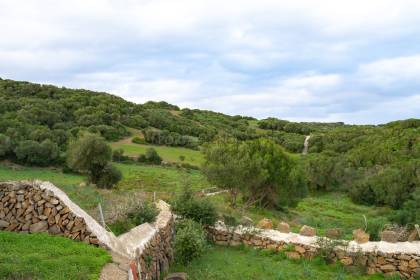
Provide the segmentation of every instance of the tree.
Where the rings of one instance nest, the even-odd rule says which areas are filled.
[[[9,137],[3,134],[0,134],[0,157],[2,157],[6,155],[11,151],[11,142]]]
[[[235,207],[238,194],[242,192],[247,204],[257,203],[261,206],[266,207],[274,207],[279,208],[295,204],[297,200],[306,193],[306,186],[304,182],[302,174],[296,163],[287,155],[281,147],[271,140],[261,139],[243,142],[239,142],[236,140],[222,137],[204,149],[205,159],[203,166],[203,171],[211,183],[223,189],[228,189],[231,195],[231,204]]]
[[[57,144],[48,139],[40,143],[35,141],[29,140],[20,141],[18,146],[15,150],[16,157],[20,161],[27,164],[39,165],[44,166],[55,163],[59,156],[59,150]]]
[[[96,184],[99,183],[98,186],[108,188],[113,185],[121,179],[121,174],[111,165],[109,163],[112,151],[103,138],[95,134],[85,133],[78,139],[70,143],[67,158],[67,163],[69,167],[76,171],[88,174],[90,181]]]
[[[138,162],[141,162],[146,163],[159,165],[162,161],[162,159],[154,148],[148,148],[145,154],[141,154],[138,158]]]

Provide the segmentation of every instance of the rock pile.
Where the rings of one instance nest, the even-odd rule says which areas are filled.
[[[100,244],[98,238],[90,232],[83,218],[75,216],[66,205],[49,190],[43,190],[35,184],[19,182],[20,183],[0,183],[0,230],[31,233],[36,232],[47,232],[54,235],[61,235],[73,239],[96,245]]]

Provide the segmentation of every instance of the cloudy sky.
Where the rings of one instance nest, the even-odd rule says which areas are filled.
[[[344,121],[348,123],[381,123],[393,120],[420,116],[420,0],[348,0],[295,0],[291,1],[271,0],[212,0],[208,1],[192,0],[118,0],[113,1],[83,0],[62,1],[56,0],[0,0],[0,77],[110,92],[137,103],[153,100],[163,100],[183,107],[208,109],[226,113],[248,115],[260,118],[270,116],[299,121]]]

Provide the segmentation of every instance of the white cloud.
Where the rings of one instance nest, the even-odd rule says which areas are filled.
[[[0,1],[0,24],[2,31],[0,38],[0,77],[54,83],[71,87],[82,87],[111,92],[133,101],[163,100],[180,105],[261,117],[272,116],[303,120],[339,120],[375,123],[390,119],[385,115],[391,107],[387,104],[398,102],[401,106],[392,117],[401,118],[408,116],[419,117],[420,64],[420,2],[416,0],[361,0],[345,1],[323,0],[318,1],[308,0],[283,1],[279,0],[205,0],[201,1],[187,0],[98,0],[52,1],[29,0],[24,2],[18,1]]]
[[[398,83],[410,81],[415,82],[419,82],[420,72],[420,54],[415,55],[399,57],[392,58],[382,59],[366,64],[362,64],[359,68],[358,72],[358,76],[368,82],[382,87],[386,87],[393,83]]]

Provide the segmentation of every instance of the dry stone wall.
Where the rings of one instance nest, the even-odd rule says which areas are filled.
[[[155,223],[145,223],[134,228],[128,232],[117,237],[105,229],[82,209],[70,200],[66,194],[49,182],[35,181],[21,181],[19,182],[0,182],[0,230],[29,233],[40,232],[47,232],[53,235],[59,235],[90,244],[103,247],[130,260],[128,273],[129,279],[160,279],[160,275],[167,270],[173,257],[172,245],[174,234],[174,218],[170,210],[170,206],[161,200],[156,204],[160,211]],[[103,279],[116,279],[111,275],[105,275]]]
[[[358,244],[354,241],[350,241],[344,246],[338,246],[331,251],[330,259],[341,262],[345,266],[357,265],[365,267],[368,274],[383,273],[387,275],[396,274],[404,278],[413,279],[420,276],[420,241],[408,242],[389,243],[384,241],[376,242],[369,242],[362,244]],[[254,228],[238,227],[233,229],[226,226],[220,222],[213,227],[208,228],[208,232],[210,237],[216,244],[234,246],[242,244],[259,248],[270,249],[278,251],[284,251],[287,257],[292,259],[309,258],[316,256],[321,244],[319,237],[313,236],[305,236],[293,233],[284,233],[274,230],[259,230]]]
[[[83,217],[79,217],[73,213],[67,205],[62,201],[50,190],[41,188],[38,184],[31,182],[20,182],[18,183],[0,183],[0,230],[31,233],[36,232],[47,232],[54,235],[61,235],[73,239],[96,245],[99,245],[99,241],[96,235],[90,231]]]

